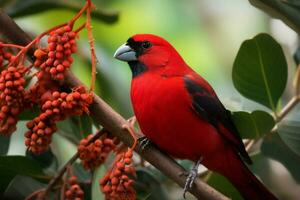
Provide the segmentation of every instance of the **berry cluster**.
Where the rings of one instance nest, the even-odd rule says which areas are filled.
[[[112,167],[108,172],[100,181],[100,187],[101,191],[105,194],[106,199],[112,200],[116,200],[125,199],[132,200],[136,199],[136,193],[133,186],[135,181],[130,178],[137,176],[136,175],[135,169],[132,163],[132,159],[133,153],[131,149],[130,149],[126,152],[122,152],[118,154],[117,153],[116,159],[113,166]]]
[[[44,99],[48,99],[43,102],[40,115],[33,120],[27,123],[27,126],[29,130],[25,135],[25,144],[29,149],[32,153],[39,154],[45,151],[48,147],[51,141],[51,137],[53,133],[57,130],[56,122],[61,121],[65,119],[70,116],[76,115],[80,115],[84,112],[88,112],[88,107],[92,102],[92,95],[89,93],[87,93],[84,87],[80,87],[70,93],[54,91],[52,94],[46,96]]]
[[[39,72],[38,75],[38,80],[34,85],[33,84],[27,92],[26,90],[26,97],[25,95],[26,103],[32,107],[33,105],[37,105],[42,106],[44,102],[51,98],[51,94],[55,91],[59,91],[59,84],[51,79],[51,78],[50,74],[44,74],[43,72]]]
[[[84,197],[84,193],[82,189],[80,187],[78,183],[77,178],[76,176],[71,176],[68,181],[67,188],[67,190],[65,192],[65,200],[82,200]]]
[[[88,92],[84,87],[80,87],[73,89],[63,86],[63,81],[73,62],[72,54],[77,53],[77,46],[76,41],[78,33],[84,28],[86,28],[89,36],[92,62],[92,78],[91,91],[94,90],[96,71],[96,55],[95,55],[93,38],[91,30],[91,18],[90,13],[93,6],[91,0],[87,0],[86,4],[76,16],[69,21],[67,25],[63,24],[48,30],[39,35],[25,46],[21,46],[13,44],[7,44],[0,42],[0,134],[8,135],[15,131],[18,115],[26,109],[36,106],[40,109],[39,115],[26,124],[29,130],[25,134],[25,144],[32,153],[39,154],[47,150],[51,142],[52,135],[57,131],[57,122],[64,120],[68,117],[89,112],[88,108],[93,101],[92,92]],[[135,198],[135,193],[132,187],[133,181],[128,176],[135,174],[131,159],[133,152],[124,152],[117,155],[118,160],[113,170],[110,171],[115,175],[108,176],[113,180],[107,179],[104,186],[111,185],[111,190],[115,190],[115,192],[107,193],[108,196],[117,197],[124,197],[128,194],[131,200]],[[103,134],[101,138],[91,142],[92,135],[81,141],[78,150],[81,159],[86,169],[92,169],[104,162],[110,152],[117,149],[118,143],[115,138],[109,138],[108,134]],[[84,192],[80,187],[76,176],[71,176],[62,188],[61,193],[65,200],[80,200],[84,198]],[[73,31],[73,26],[77,19],[86,11],[87,17],[86,22],[80,26],[77,30]],[[39,199],[44,199],[48,193],[43,191],[37,191],[27,197],[30,199],[35,196]],[[39,47],[34,53],[35,60],[32,65],[26,59],[35,45]],[[40,41],[48,36],[47,44],[44,48]],[[15,50],[10,51],[10,48],[15,48]],[[114,181],[118,178],[118,184]],[[68,173],[65,177],[70,177]]]
[[[42,115],[45,113],[42,113],[41,115],[37,117],[33,120],[27,123],[27,128],[29,129],[25,134],[25,144],[32,153],[36,154],[40,154],[46,150],[47,150],[49,145],[51,142],[51,137],[53,133],[57,130],[57,128],[56,124],[52,121],[48,119],[46,119],[46,115]]]
[[[107,135],[102,135],[105,137],[102,137],[89,144],[89,142],[93,136],[94,135],[89,135],[88,137],[81,140],[79,145],[78,148],[79,158],[80,158],[85,169],[89,169],[93,170],[94,169],[101,164],[104,163],[110,152],[116,148],[117,142],[113,139],[107,137]]]
[[[2,69],[6,63],[6,62],[8,63],[12,61],[13,57],[12,53],[8,52],[1,44],[3,43],[1,41],[0,44],[0,69]]]
[[[11,66],[1,72],[0,79],[0,109],[1,107],[0,114],[0,134],[6,135],[10,134],[16,130],[17,117],[20,112],[24,109],[24,100],[25,92],[24,88],[25,84],[25,80],[23,76],[25,69],[24,67],[13,67]]]
[[[45,49],[40,49],[36,50],[35,54],[36,60],[34,66],[39,68],[46,73],[50,73],[52,78],[56,80],[61,81],[64,79],[66,70],[69,69],[73,61],[71,55],[77,51],[76,38],[76,34],[69,25],[63,27],[55,30],[51,32],[48,41],[48,47]]]
[[[77,52],[76,41],[76,33],[72,31],[72,27],[68,25],[64,26],[64,27],[56,29],[49,33],[48,42],[48,46],[45,48],[39,48],[34,53],[35,59],[34,66],[38,68],[37,76],[38,80],[28,91],[25,98],[27,103],[31,106],[35,104],[40,105],[41,109],[40,115],[28,123],[27,126],[29,130],[25,135],[25,143],[29,150],[36,154],[39,154],[46,150],[51,142],[51,136],[57,129],[56,122],[61,121],[70,116],[76,115],[80,115],[84,112],[88,112],[88,107],[92,102],[92,95],[86,92],[85,87],[80,87],[69,93],[59,91],[59,83],[55,81],[63,80],[67,69],[69,69],[73,61],[71,54]]]

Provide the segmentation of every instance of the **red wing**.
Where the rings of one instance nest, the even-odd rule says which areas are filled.
[[[213,90],[206,81],[196,74],[188,75],[184,77],[185,86],[192,99],[192,104],[193,110],[197,113],[199,117],[213,125],[224,138],[235,147],[235,148],[245,160],[247,163],[252,164],[251,160],[245,149],[244,145],[236,128],[231,118],[231,114],[223,105],[218,98]]]

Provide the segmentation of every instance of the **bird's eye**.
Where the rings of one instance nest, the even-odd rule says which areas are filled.
[[[153,45],[148,41],[144,41],[142,44],[143,49],[147,49],[151,47]]]

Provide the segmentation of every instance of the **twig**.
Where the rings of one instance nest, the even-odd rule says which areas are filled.
[[[94,39],[92,31],[91,18],[91,8],[93,5],[91,2],[91,0],[87,0],[87,4],[89,5],[87,9],[86,16],[86,27],[88,34],[88,38],[90,47],[91,59],[92,68],[92,72],[91,76],[92,76],[91,82],[90,91],[93,92],[95,88],[96,74],[96,67],[97,59],[95,51]]]
[[[282,109],[280,113],[278,115],[276,121],[276,123],[279,123],[293,108],[298,104],[300,100],[299,96],[294,96]]]
[[[255,139],[252,139],[250,140],[249,141],[249,142],[245,144],[245,148],[248,153],[250,152],[250,150],[254,144],[259,140]]]
[[[111,133],[118,138],[129,147],[133,145],[133,140],[127,131],[123,129],[123,125],[129,123],[116,112],[105,102],[101,98],[94,94],[94,101],[90,108],[91,116],[95,122],[100,124],[104,127]],[[175,182],[183,188],[185,184],[185,177],[179,176],[179,175],[185,173],[185,169],[177,163],[170,157],[164,154],[152,146],[148,146],[143,152],[138,152],[141,156]],[[17,44],[25,45],[29,43],[30,40],[26,33],[19,28],[12,19],[7,16],[3,11],[0,11],[0,32],[4,34],[12,41]],[[199,179],[195,179],[195,183],[190,191],[193,195],[199,199],[208,200],[222,200],[229,199],[222,194]],[[84,85],[70,72],[68,72],[65,79],[65,85],[72,88]],[[140,148],[139,143],[135,150],[136,152]],[[5,25],[3,28],[3,23]],[[18,34],[14,33],[18,32]]]
[[[64,200],[65,198],[65,194],[66,186],[67,178],[65,175],[63,178],[62,176],[63,183],[61,187],[61,188],[60,192],[61,190],[60,195],[60,200]]]
[[[58,182],[62,177],[67,170],[69,166],[73,164],[77,159],[79,157],[79,153],[77,151],[64,165],[58,172],[54,178],[50,181],[43,194],[44,199],[45,198],[51,190]],[[103,129],[99,131],[88,141],[87,145],[93,142],[101,136],[107,130]]]
[[[83,8],[73,17],[69,23],[69,26],[73,27],[73,26],[77,19],[81,17],[82,15],[88,8],[90,6],[88,2],[86,2]]]
[[[276,122],[278,123],[299,103],[300,99],[300,90],[299,92],[300,86],[300,65],[298,65],[298,66],[294,80],[293,85],[294,93],[292,98],[284,107],[278,115]]]
[[[48,194],[61,178],[64,174],[68,168],[68,166],[75,162],[79,156],[78,151],[77,153],[73,155],[69,161],[60,169],[55,177],[50,181],[43,194],[43,199],[45,199]]]
[[[18,45],[12,44],[8,44],[0,42],[0,47],[6,47],[19,49],[23,49],[25,47]]]

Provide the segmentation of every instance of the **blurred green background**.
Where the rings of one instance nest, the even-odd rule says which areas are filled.
[[[97,56],[99,61],[98,66],[96,93],[111,105],[114,109],[127,118],[133,115],[129,97],[131,74],[128,65],[113,58],[114,51],[132,35],[138,33],[151,33],[162,36],[170,42],[179,52],[189,65],[205,78],[214,87],[222,102],[231,110],[244,110],[265,109],[264,107],[245,99],[234,89],[231,78],[231,72],[234,59],[242,42],[262,32],[271,33],[283,46],[289,63],[291,63],[291,52],[295,51],[298,36],[278,21],[270,19],[267,15],[250,5],[248,1],[232,0],[191,0],[187,1],[179,0],[141,0],[137,1],[131,0],[94,0],[96,10],[118,18],[114,23],[93,19],[93,31],[95,39]],[[268,174],[264,169],[270,164],[266,159],[260,160],[252,168],[267,180],[267,185],[285,199],[297,199],[300,194],[300,185],[296,183],[287,170],[278,162],[272,161],[272,168]],[[16,21],[25,31],[34,36],[53,26],[66,22],[76,13],[70,10],[57,8],[27,16],[15,17]],[[91,73],[89,55],[89,49],[86,30],[80,33],[79,52],[75,57],[75,61],[72,70],[86,85],[90,85]],[[55,148],[60,154],[60,164],[64,163],[76,150],[76,146],[68,141],[62,142],[61,136],[55,136],[53,141]],[[18,131],[12,137],[9,154],[14,155],[24,155],[25,147],[23,143],[24,123],[20,122],[18,126]],[[168,199],[182,199],[181,190],[165,178],[158,179],[167,184],[163,191],[170,191]],[[62,0],[58,2],[70,4],[83,4],[82,0],[72,1]],[[18,11],[11,9],[15,6],[5,8],[10,14]],[[275,168],[277,175],[271,177]],[[284,183],[278,181],[284,176]],[[82,19],[77,24],[79,25],[85,21]],[[288,88],[285,96],[289,97]],[[23,1],[24,4],[32,1]],[[151,178],[144,177],[147,181]],[[18,6],[22,10],[22,4]]]
[[[98,68],[99,70],[98,79],[105,79],[106,84],[98,84],[98,93],[126,117],[131,116],[132,112],[129,101],[129,88],[131,76],[129,68],[125,64],[114,59],[112,56],[117,47],[122,44],[131,36],[138,33],[151,33],[159,35],[165,38],[173,44],[189,65],[208,80],[213,86],[224,101],[240,95],[234,91],[231,79],[231,70],[234,59],[240,45],[245,39],[250,38],[261,32],[268,32],[269,28],[269,20],[267,16],[250,5],[247,1],[231,0],[218,0],[217,2],[208,0],[195,0],[185,1],[163,0],[165,1],[155,0],[150,1],[144,0],[136,1],[132,0],[122,1],[112,0],[110,1],[93,1],[99,9],[109,12],[115,11],[119,12],[119,19],[116,23],[108,24],[95,20],[93,22],[93,28],[97,49],[97,53],[99,60]],[[69,19],[75,13],[64,10],[60,11],[57,9],[39,14],[33,16],[18,18],[17,22],[28,31],[35,34],[57,24],[64,22]],[[84,82],[88,84],[90,75],[88,71],[88,66],[84,67],[82,62],[78,63],[73,69]],[[86,43],[86,33],[81,33],[81,43],[85,50],[89,50]],[[89,52],[81,52],[87,57]]]

